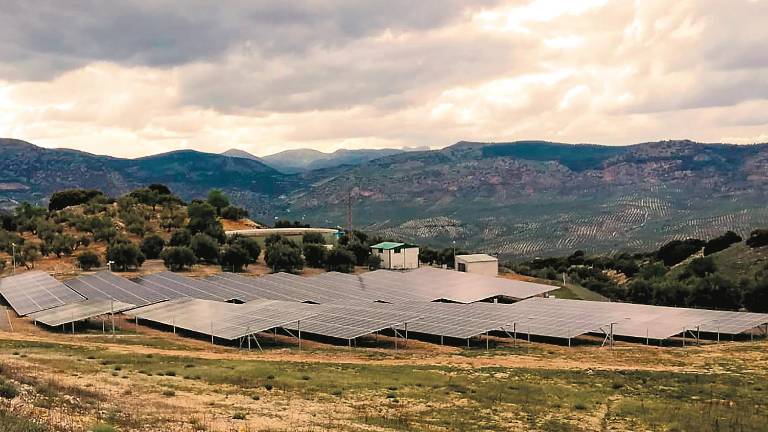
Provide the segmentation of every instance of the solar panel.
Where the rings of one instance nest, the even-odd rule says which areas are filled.
[[[7,301],[17,314],[21,316],[62,305],[82,301],[84,298],[43,271],[32,271],[0,279],[0,293]]]
[[[129,315],[137,317],[141,320],[146,320],[228,340],[234,340],[249,335],[285,325],[289,323],[298,321],[315,313],[315,308],[320,306],[298,303],[289,303],[277,301],[259,301],[242,304],[223,303],[216,301],[186,298],[182,298],[129,311]]]
[[[212,284],[204,280],[191,278],[180,274],[166,271],[164,272],[143,276],[135,280],[136,283],[151,289],[170,299],[183,298],[187,297],[210,300],[227,301],[236,300],[245,301],[248,299],[241,299],[242,293],[233,289]]]
[[[287,283],[271,279],[267,276],[261,277],[248,277],[231,273],[223,273],[207,277],[206,281],[221,287],[229,289],[235,289],[247,291],[252,299],[263,299],[302,302],[317,302],[316,296],[306,290]]]
[[[332,304],[326,305],[316,314],[301,320],[300,329],[304,332],[341,339],[352,339],[386,329],[395,328],[404,323],[417,320],[418,316],[410,312],[403,312],[396,305],[370,304],[354,303],[356,304]],[[285,328],[298,329],[299,325],[291,324]]]
[[[107,271],[102,271],[91,275],[83,276],[63,282],[84,297],[90,300],[97,299],[109,299],[131,304],[138,306],[143,306],[167,300],[170,298],[148,285],[141,285]]]
[[[134,307],[134,305],[117,301],[109,300],[84,300],[80,302],[68,304],[60,306],[27,315],[34,320],[52,327],[83,320],[97,316],[104,315],[111,313],[118,313]]]

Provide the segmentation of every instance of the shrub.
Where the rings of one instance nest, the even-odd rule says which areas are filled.
[[[672,266],[681,262],[700,250],[704,247],[705,243],[704,241],[696,239],[688,239],[684,240],[674,240],[662,246],[657,252],[657,258],[663,261],[666,266]]]
[[[167,268],[172,271],[180,271],[186,268],[191,268],[197,261],[194,252],[188,247],[181,246],[177,247],[168,247],[163,250],[160,256]]]
[[[96,190],[71,189],[60,191],[53,193],[49,201],[49,211],[61,210],[67,207],[77,205],[84,204],[90,201],[94,198],[104,194],[100,191]]]
[[[140,246],[141,250],[148,259],[158,259],[162,251],[165,246],[165,241],[155,233],[144,238]]]
[[[758,229],[751,232],[750,237],[747,239],[746,244],[751,247],[754,248],[760,247],[768,245],[768,229]]]
[[[307,232],[302,237],[302,242],[304,245],[311,244],[325,244],[325,240],[322,234],[318,232]]]
[[[238,420],[245,420],[247,416],[246,417],[246,413],[242,412],[235,412],[232,416],[233,419]]]
[[[91,270],[93,268],[101,266],[101,261],[99,255],[93,252],[89,251],[85,251],[77,257],[78,264],[82,270],[87,271]]]
[[[731,246],[731,245],[742,241],[742,237],[732,231],[728,231],[720,236],[710,240],[707,242],[704,248],[704,255],[706,256],[726,249]]]
[[[351,273],[354,269],[356,258],[354,253],[344,248],[335,248],[328,253],[326,264],[326,269],[329,271],[335,271],[345,273]]]
[[[311,243],[304,243],[303,253],[307,264],[309,267],[318,268],[323,268],[326,266],[328,250],[323,244]]]
[[[164,390],[162,393],[163,396],[168,397],[172,397],[176,395],[175,391],[171,390]]]
[[[249,259],[249,263],[256,263],[261,253],[261,247],[257,240],[239,235],[235,235],[228,238],[228,243],[232,245],[237,245],[244,249],[248,253]]]
[[[221,217],[225,219],[232,220],[238,220],[243,219],[248,217],[248,211],[242,208],[229,205],[221,209]]]
[[[377,270],[381,268],[382,262],[383,261],[380,255],[375,254],[371,254],[368,258],[367,263],[366,263],[369,270]]]
[[[174,231],[170,238],[169,245],[172,246],[189,246],[190,242],[191,242],[192,236],[189,230],[185,229],[179,229]]]
[[[224,192],[219,189],[213,189],[209,191],[207,198],[207,203],[216,209],[217,214],[221,215],[222,209],[229,206],[230,202],[228,196]]]
[[[17,388],[11,383],[3,380],[0,384],[0,397],[6,399],[13,399],[17,397],[19,393]]]

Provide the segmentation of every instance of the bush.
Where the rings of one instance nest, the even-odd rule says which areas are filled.
[[[697,258],[693,260],[688,264],[687,268],[690,273],[694,275],[699,277],[703,277],[707,274],[711,274],[717,271],[716,265],[714,261],[711,257],[705,257],[703,258]]]
[[[768,245],[768,229],[758,229],[751,232],[750,236],[745,243],[752,248],[762,247]]]
[[[237,245],[244,249],[248,253],[249,259],[250,264],[257,262],[259,257],[261,253],[261,247],[257,240],[239,235],[234,235],[236,236],[232,236],[228,239],[228,243],[232,245]]]
[[[303,249],[304,257],[308,266],[315,268],[324,268],[326,265],[328,251],[324,244],[310,243],[305,243]]]
[[[219,243],[213,238],[206,234],[198,233],[193,236],[190,243],[190,247],[199,261],[204,261],[210,263],[214,263],[218,262],[219,256]]]
[[[96,190],[71,189],[60,191],[53,193],[49,201],[49,211],[61,210],[67,207],[77,205],[84,204],[90,201],[94,198],[104,194],[100,191]]]
[[[277,272],[282,271],[294,273],[303,269],[305,263],[300,248],[288,242],[281,242],[272,245],[267,248],[266,257],[267,265],[271,268],[273,272]]]
[[[250,257],[247,251],[237,244],[233,244],[225,247],[221,254],[220,262],[223,271],[231,270],[233,272],[240,272],[250,263]]]
[[[350,250],[343,248],[335,248],[328,253],[326,264],[326,269],[329,271],[335,271],[345,273],[349,273],[353,272],[356,261],[355,255]]]
[[[146,258],[151,259],[158,259],[162,251],[165,246],[165,241],[155,233],[144,238],[142,242],[140,247]]]
[[[168,247],[163,250],[160,256],[167,268],[172,271],[180,271],[186,268],[191,268],[197,261],[194,252],[189,247],[183,246],[171,246],[173,247]]]
[[[189,246],[192,238],[190,231],[186,229],[179,229],[174,231],[170,238],[169,245],[172,246]]]
[[[720,236],[710,240],[707,242],[704,248],[704,255],[706,256],[726,249],[733,244],[738,243],[742,241],[742,237],[732,231],[728,231]]]
[[[107,258],[109,261],[113,261],[113,270],[127,271],[129,269],[134,269],[140,267],[145,260],[145,257],[141,250],[135,244],[128,242],[114,242],[107,248]]]
[[[302,242],[304,245],[311,244],[325,244],[325,239],[321,233],[317,232],[307,232],[302,237]]]
[[[376,254],[371,254],[368,258],[367,262],[366,264],[369,270],[376,270],[380,269],[383,261],[380,255]]]
[[[248,217],[248,211],[242,208],[233,206],[230,205],[221,209],[221,217],[225,219],[232,220],[238,220],[243,219]]]
[[[683,261],[703,248],[705,244],[704,241],[696,239],[687,239],[685,240],[674,240],[662,246],[656,253],[658,259],[662,260],[666,266],[673,266]]]
[[[89,429],[89,432],[115,432],[118,430],[113,427],[113,426],[106,424],[98,424]]]
[[[91,270],[92,268],[101,267],[101,261],[99,255],[90,251],[85,251],[77,257],[78,264],[82,270],[87,271]]]
[[[17,397],[19,393],[18,389],[11,383],[3,380],[0,384],[0,397],[6,399],[13,399]]]

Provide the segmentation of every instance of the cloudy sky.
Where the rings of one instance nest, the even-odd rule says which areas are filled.
[[[185,148],[219,153],[234,146],[261,156],[286,149],[306,147],[324,150],[413,146],[443,147],[460,140],[495,141],[542,139],[576,143],[626,144],[660,139],[685,138],[713,142],[768,142],[768,2],[759,0],[531,0],[390,0],[216,1],[170,0],[105,2],[101,1],[3,0],[0,16],[0,136],[18,138],[49,147],[69,147],[102,154],[132,157]]]

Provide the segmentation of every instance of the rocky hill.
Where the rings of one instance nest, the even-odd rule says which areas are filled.
[[[286,173],[294,173],[303,172],[320,169],[359,165],[366,162],[383,157],[406,152],[405,150],[395,149],[359,149],[351,150],[341,149],[331,153],[326,153],[311,149],[298,149],[294,150],[288,150],[271,155],[262,158],[263,162],[280,171]]]

